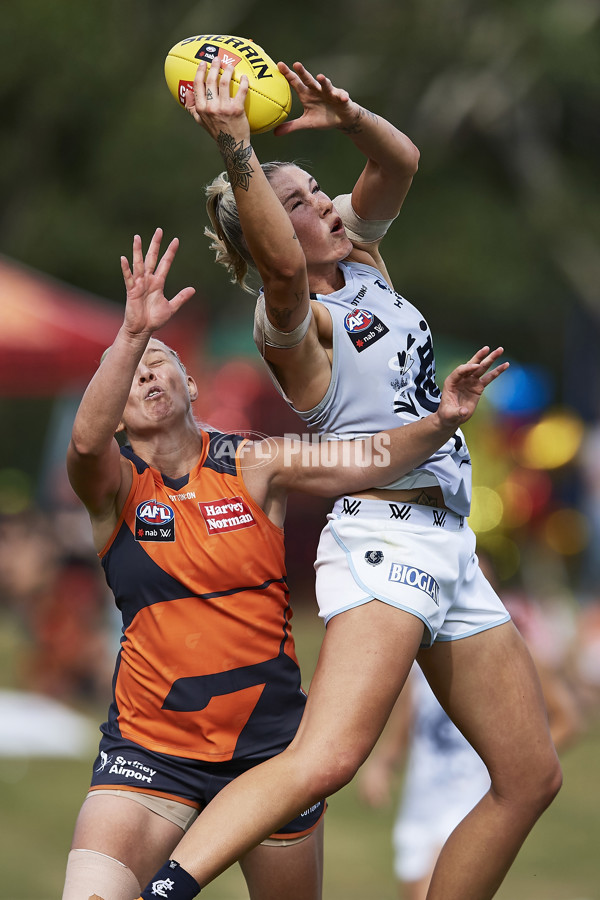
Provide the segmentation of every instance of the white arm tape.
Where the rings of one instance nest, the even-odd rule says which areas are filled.
[[[361,243],[371,243],[382,239],[387,232],[394,219],[386,220],[366,220],[359,217],[355,212],[351,203],[351,194],[344,194],[336,197],[333,202],[334,207],[341,218],[348,237],[353,241]]]
[[[310,305],[304,320],[294,329],[290,332],[283,332],[274,327],[266,314],[264,294],[260,294],[258,298],[255,311],[253,336],[255,344],[263,356],[266,346],[278,349],[289,349],[297,346],[304,338],[309,328],[312,317],[312,309]]]

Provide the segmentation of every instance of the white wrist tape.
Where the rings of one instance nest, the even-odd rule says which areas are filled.
[[[266,346],[278,349],[289,349],[297,346],[304,338],[309,328],[312,317],[312,310],[310,306],[304,319],[296,328],[289,332],[283,332],[273,326],[266,313],[264,295],[260,294],[257,301],[255,312],[253,337],[256,345],[263,356]]]
[[[353,241],[361,243],[371,243],[380,240],[387,232],[394,219],[386,220],[366,220],[359,217],[353,209],[351,201],[351,194],[344,194],[336,197],[333,201],[333,205],[342,221],[348,237]]]

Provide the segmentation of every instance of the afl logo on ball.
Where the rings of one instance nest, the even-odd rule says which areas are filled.
[[[174,511],[170,506],[155,500],[141,502],[136,508],[135,540],[140,541],[174,542],[175,538],[175,526]]]
[[[369,311],[365,309],[356,309],[346,315],[344,321],[344,326],[347,332],[352,333],[361,332],[372,326],[374,319],[374,315]]]
[[[203,43],[195,55],[196,59],[204,60],[211,63],[218,57],[220,65],[223,69],[228,65],[236,66],[241,61],[242,57],[223,48],[209,43]]]

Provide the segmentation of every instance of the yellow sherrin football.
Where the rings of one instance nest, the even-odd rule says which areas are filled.
[[[234,69],[231,85],[233,97],[240,85],[240,77],[245,74],[248,78],[249,86],[245,106],[252,134],[268,131],[285,120],[290,112],[292,99],[289,85],[286,79],[279,71],[275,63],[260,46],[250,40],[235,36],[210,34],[187,37],[172,47],[165,60],[165,77],[170,91],[180,105],[185,106],[186,89],[192,87],[199,62],[203,60],[210,65],[218,58],[220,69],[233,63]]]

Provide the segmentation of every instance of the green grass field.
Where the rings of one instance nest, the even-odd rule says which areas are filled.
[[[0,893],[1,900],[57,900],[61,895],[64,868],[75,817],[88,785],[91,760],[14,759],[0,758],[0,833],[2,837]],[[596,726],[564,756],[565,783],[561,794],[531,834],[497,897],[501,900],[600,900],[600,727]],[[326,819],[325,896],[328,900],[398,900],[392,874],[390,838],[393,810],[382,812],[367,809],[359,802],[354,784],[331,798]],[[300,658],[307,675],[312,669],[322,630],[314,612],[297,614],[294,622]],[[239,870],[234,866],[201,893],[204,900],[244,900],[248,896]],[[10,657],[15,652],[13,631],[0,630],[1,674],[10,679]]]

